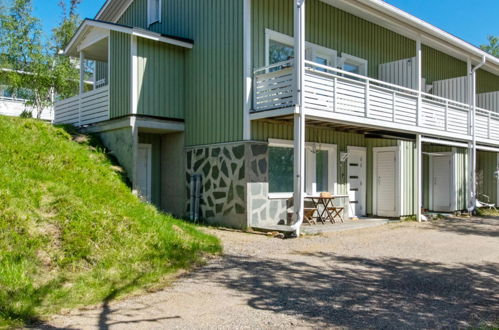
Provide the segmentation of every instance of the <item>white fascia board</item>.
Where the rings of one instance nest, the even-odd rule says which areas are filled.
[[[421,137],[421,142],[435,144],[449,146],[463,148],[468,148],[468,144],[467,143],[463,143],[452,141],[439,139],[426,137]]]
[[[166,43],[186,48],[191,49],[193,48],[193,44],[188,42],[182,41],[175,39],[166,37],[158,33],[152,32],[147,30],[135,28],[133,28],[131,34],[135,36],[160,42]]]
[[[96,20],[103,20],[110,21],[114,23],[116,23],[118,20],[120,18],[133,2],[133,0],[107,0],[106,2],[99,11],[95,17]],[[110,4],[114,2],[118,3],[118,11],[116,11],[116,14],[108,18],[103,17],[107,9],[110,8]]]
[[[193,48],[193,44],[188,42],[166,37],[158,33],[146,30],[122,26],[109,23],[100,22],[91,20],[85,20],[79,28],[66,48],[63,54],[69,55],[73,49],[74,50],[78,51],[78,47],[74,49],[76,44],[77,45],[81,42],[80,40],[85,37],[88,32],[90,28],[97,28],[133,35],[140,37],[178,46],[186,48],[191,49]]]
[[[419,134],[424,134],[430,136],[452,139],[459,140],[465,142],[471,141],[471,136],[467,136],[463,134],[459,134],[439,131],[432,129],[430,129],[403,124],[364,118],[320,110],[306,109],[305,113],[308,119],[312,119],[331,122],[344,123],[361,127],[373,128],[378,129],[404,133]]]

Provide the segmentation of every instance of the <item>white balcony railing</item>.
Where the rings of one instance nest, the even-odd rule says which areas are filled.
[[[109,87],[107,86],[96,89],[55,103],[55,116],[54,123],[59,124],[71,124],[77,126],[86,125],[110,119],[109,118]]]
[[[305,110],[306,115],[329,118],[390,128],[398,128],[409,131],[427,134],[462,137],[468,138],[471,134],[469,105],[411,89],[330,67],[306,61],[304,84]],[[290,107],[295,104],[294,77],[292,63],[288,61],[255,70],[253,108],[254,112]],[[487,140],[499,140],[499,114],[483,109],[477,109],[475,123],[477,138]]]

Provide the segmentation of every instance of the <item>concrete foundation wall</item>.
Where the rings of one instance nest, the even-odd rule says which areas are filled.
[[[110,150],[111,155],[115,157],[119,163],[125,170],[130,181],[132,181],[132,174],[134,169],[133,150],[133,136],[131,126],[123,128],[97,133],[105,147]]]
[[[185,207],[187,200],[187,195],[185,183],[186,173],[184,151],[184,133],[173,133],[161,136],[161,185],[162,189],[161,200],[161,208],[166,211],[178,217],[182,217],[186,215]]]

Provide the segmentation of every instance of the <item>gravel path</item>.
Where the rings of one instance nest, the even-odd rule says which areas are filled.
[[[251,234],[219,230],[209,230],[222,239],[225,249],[224,257],[209,261],[207,265],[181,278],[170,287],[158,292],[100,306],[55,317],[46,328],[156,329],[263,328],[382,328],[386,329],[445,328],[460,328],[477,325],[481,322],[499,319],[499,220],[491,219],[458,220],[454,219],[425,224],[409,223],[392,224],[380,227],[286,240]]]

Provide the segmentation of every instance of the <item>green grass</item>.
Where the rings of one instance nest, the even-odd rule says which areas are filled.
[[[476,209],[477,215],[482,216],[499,216],[499,210],[495,209],[483,208],[478,208]]]
[[[198,231],[194,226],[161,213],[132,195],[118,168],[111,163],[101,147],[95,147],[95,141],[84,139],[77,143],[65,129],[30,119],[0,117],[0,327],[10,327],[31,324],[63,309],[107,301],[134,291],[164,283],[178,270],[188,268],[200,263],[206,253],[218,253],[221,248],[216,238]]]

